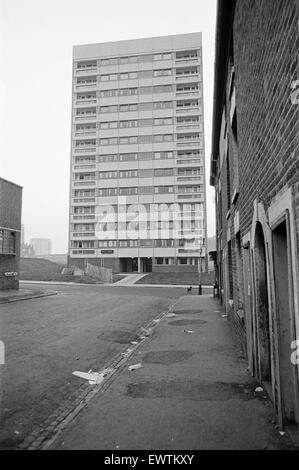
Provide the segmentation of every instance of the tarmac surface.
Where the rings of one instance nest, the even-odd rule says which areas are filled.
[[[229,324],[215,300],[210,296],[181,296],[172,309],[175,315],[168,313],[157,319],[156,325],[149,335],[103,385],[89,402],[66,426],[62,426],[59,432],[44,448],[57,449],[149,450],[184,450],[247,449],[251,450],[266,449],[291,449],[293,445],[288,436],[280,434],[275,423],[272,405],[265,392],[256,392],[257,384],[248,373],[245,358],[234,341]],[[129,370],[129,366],[137,366],[136,370]]]

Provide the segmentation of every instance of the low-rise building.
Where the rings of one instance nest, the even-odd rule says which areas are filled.
[[[255,2],[248,0],[218,0],[211,170],[211,183],[215,188],[217,231],[217,268],[220,299],[246,351],[251,372],[265,387],[274,404],[281,425],[299,423],[299,383],[298,379],[299,345],[299,289],[298,260],[299,238],[299,102],[298,98],[299,80],[298,43],[298,2],[294,0],[262,0]]]
[[[21,230],[21,218],[22,196],[22,188],[15,184],[4,179],[0,178],[0,290],[13,289],[19,289],[19,266],[20,252]]]

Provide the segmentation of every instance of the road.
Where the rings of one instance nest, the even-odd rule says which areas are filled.
[[[113,357],[135,338],[137,331],[164,310],[181,295],[185,293],[185,289],[152,288],[81,286],[54,286],[59,295],[16,302],[9,304],[1,305],[0,339],[5,342],[5,365],[0,366],[1,396],[0,449],[15,449],[31,431],[43,426],[44,421],[59,407],[73,398],[83,381],[71,374],[75,370],[86,371],[90,370],[99,371],[111,361]],[[32,284],[32,288],[41,288]]]

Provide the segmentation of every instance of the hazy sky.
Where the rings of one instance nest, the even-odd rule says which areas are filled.
[[[0,176],[23,186],[23,210],[22,221],[25,225],[25,240],[35,237],[52,238],[52,253],[62,253],[67,252],[71,116],[71,92],[72,46],[78,44],[113,41],[202,31],[203,37],[205,127],[208,216],[208,236],[213,235],[215,230],[213,197],[214,193],[209,184],[209,167],[211,143],[214,50],[215,38],[216,0],[185,0],[180,2],[172,0],[0,0]]]

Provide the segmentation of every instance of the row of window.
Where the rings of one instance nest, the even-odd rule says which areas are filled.
[[[100,248],[130,248],[145,247],[168,248],[173,248],[184,245],[173,239],[169,239],[163,240],[139,239],[141,240],[127,240],[93,241],[71,241],[71,248],[87,249],[91,248],[95,249]],[[198,241],[199,242],[187,248],[199,249],[203,243]],[[156,264],[164,264],[159,260],[163,260],[163,258],[156,258]],[[179,242],[184,242],[184,240],[180,240]]]
[[[71,248],[108,248],[139,247],[139,240],[88,240],[86,241],[71,241]],[[151,241],[155,247],[184,247],[184,246],[196,248],[200,247],[202,242],[199,240],[192,240],[191,242],[183,239],[178,240],[172,239],[157,239],[153,240],[146,240],[146,244]],[[145,240],[140,240],[141,247],[145,242]]]
[[[132,71],[116,73],[112,73],[103,75],[99,75],[99,80],[102,82],[109,81],[143,79],[159,77],[169,77],[174,75],[177,77],[187,77],[194,76],[198,75],[199,71],[198,67],[190,67],[188,68],[184,68],[176,69],[172,68],[151,70],[153,69],[146,70]],[[89,78],[78,78],[76,83],[83,86],[97,83],[97,78],[98,77],[94,76]]]
[[[97,123],[87,124],[80,124],[76,126],[76,132],[91,133],[96,133],[97,129],[105,130],[116,129],[121,128],[122,129],[143,127],[162,126],[167,126],[175,124],[181,126],[185,126],[187,127],[191,125],[193,127],[199,125],[201,120],[198,115],[191,118],[177,118],[176,121],[173,117],[155,118],[139,119],[120,121],[110,121]]]
[[[174,142],[174,134],[160,134],[158,135],[151,135],[129,136],[117,137],[105,138],[99,139],[99,145],[101,146],[112,145],[135,144],[155,143],[168,142]]]
[[[196,50],[189,50],[191,51],[169,52],[131,56],[108,58],[104,58],[100,59],[99,64],[101,66],[121,65],[125,64],[140,63],[177,59],[178,60],[198,59],[200,56],[200,51]],[[97,67],[97,61],[92,61],[77,62],[77,70],[85,70],[92,67]]]
[[[124,112],[141,111],[154,110],[169,109],[173,108],[173,101],[167,102],[151,102],[139,103],[125,104],[105,106],[99,106],[99,114],[106,113],[113,113]],[[181,109],[182,108],[196,107],[201,106],[201,100],[193,100],[191,101],[177,102],[177,108]],[[77,115],[84,113],[77,112]]]
[[[171,117],[167,117],[163,118],[145,119],[121,121],[103,122],[99,123],[99,128],[102,129],[108,129],[125,128],[148,127],[155,126],[172,125],[173,123],[173,118]]]
[[[149,111],[154,110],[173,109],[176,103],[176,109],[182,110],[192,108],[198,108],[201,104],[201,100],[186,100],[177,102],[171,101],[151,102],[137,103],[125,104],[105,106],[100,106],[98,110],[99,113],[111,113],[139,111]],[[96,118],[97,112],[96,108],[84,108],[82,109],[77,109],[76,114],[77,118]]]
[[[173,205],[172,203],[170,204],[165,203],[161,204],[153,203],[143,203],[145,204],[121,205],[120,214],[126,213],[130,210],[134,210],[138,211],[142,206],[142,209],[149,213],[157,213],[162,210],[164,211],[168,209],[171,214],[175,210],[176,212],[180,212],[182,215],[187,213],[191,213],[203,215],[204,205],[203,203],[182,203]],[[105,205],[101,207],[113,208],[113,213],[118,214],[119,205]],[[78,193],[81,193],[81,190],[75,190],[75,195],[78,195]],[[95,195],[95,190],[92,190],[94,197]],[[82,192],[86,192],[86,190],[82,190]]]
[[[98,176],[100,179],[127,178],[135,178],[158,177],[165,177],[174,175],[174,168],[163,168],[161,169],[142,169],[136,170],[138,169],[129,170],[111,171],[99,172]]]
[[[128,187],[110,188],[102,188],[98,189],[98,197],[121,196],[137,195],[160,194],[172,194],[176,192],[180,194],[191,193],[198,193],[203,191],[203,185],[196,185],[194,186],[178,186],[176,191],[174,186],[155,186],[157,187],[149,186]]]
[[[199,86],[198,82],[193,84],[177,85],[161,85],[151,86],[135,87],[115,89],[106,90],[102,90],[98,92],[93,94],[77,95],[77,99],[96,99],[97,95],[101,98],[107,98],[127,96],[135,96],[139,95],[159,93],[164,92],[183,92],[187,93],[199,91]]]
[[[140,161],[155,160],[172,159],[176,156],[180,158],[184,158],[188,163],[192,161],[200,165],[202,162],[201,160],[197,161],[196,159],[203,156],[203,149],[193,151],[181,151],[175,152],[171,151],[155,152],[139,152],[118,154],[114,154],[102,155],[97,156],[97,160],[99,163],[116,162]],[[75,158],[75,163],[85,164],[96,163],[96,156],[78,157]]]

